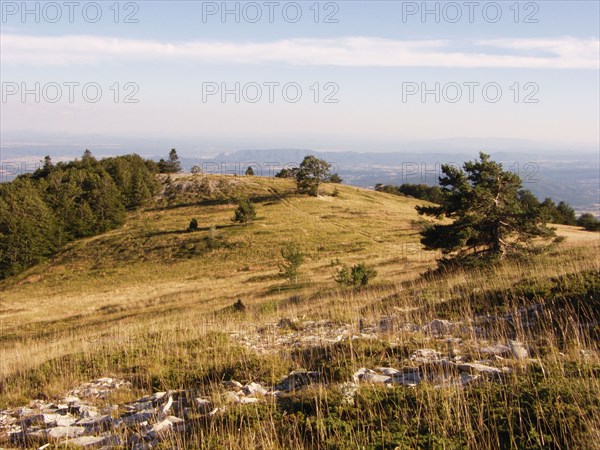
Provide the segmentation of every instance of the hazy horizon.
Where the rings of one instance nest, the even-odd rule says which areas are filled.
[[[36,2],[3,2],[1,48],[2,108],[0,120],[3,146],[8,134],[28,129],[40,133],[119,136],[144,139],[211,137],[206,146],[237,148],[314,147],[339,151],[351,145],[353,150],[390,149],[399,141],[505,138],[599,147],[600,50],[597,2],[483,3],[470,9],[461,3],[344,1],[309,3],[277,2],[274,10],[256,2],[130,2],[95,8],[48,7]]]

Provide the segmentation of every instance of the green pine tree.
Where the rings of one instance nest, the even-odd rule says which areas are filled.
[[[437,217],[445,217],[453,221],[448,224],[437,224],[427,228],[422,233],[421,243],[429,250],[441,250],[445,257],[440,262],[441,267],[448,264],[466,264],[503,258],[507,255],[520,252],[536,237],[549,237],[554,233],[546,227],[541,212],[522,199],[520,178],[516,174],[503,170],[502,165],[491,160],[489,155],[481,153],[479,160],[465,163],[462,170],[451,165],[442,165],[443,176],[439,179],[444,199],[439,206],[418,206],[417,211],[421,214]]]
[[[239,223],[246,224],[252,221],[256,218],[256,212],[253,203],[248,199],[239,199],[238,206],[231,221]]]

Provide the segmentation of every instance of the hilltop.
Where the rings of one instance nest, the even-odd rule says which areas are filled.
[[[79,397],[78,413],[86,409],[102,413],[110,438],[134,448],[142,440],[167,447],[216,448],[344,448],[362,446],[370,448],[506,448],[512,446],[534,448],[583,445],[596,440],[600,428],[598,335],[599,235],[568,226],[557,227],[566,240],[545,254],[483,270],[422,277],[439,255],[421,250],[419,233],[425,223],[414,208],[424,201],[337,184],[324,184],[318,197],[298,196],[294,181],[283,179],[206,175],[159,176],[160,190],[148,206],[127,212],[123,227],[70,242],[50,259],[2,282],[2,339],[1,408],[16,407],[38,398],[35,408],[53,410],[48,403],[65,401],[66,394]],[[377,269],[378,275],[369,286],[358,288],[339,287],[333,278],[335,260],[351,265],[362,261]],[[291,241],[308,255],[297,286],[279,277],[280,250]],[[249,197],[256,205],[257,221],[246,225],[231,222],[239,197]],[[187,231],[191,218],[198,219],[199,231]],[[2,445],[16,441],[2,428]],[[57,423],[33,426],[33,433]],[[164,418],[161,407],[179,420]],[[28,436],[26,426],[18,436]]]
[[[123,227],[103,234],[73,242],[48,261],[7,282],[3,296],[6,303],[20,305],[15,319],[38,313],[43,304],[44,320],[52,319],[50,306],[57,303],[57,315],[82,315],[80,299],[86,298],[86,311],[91,314],[102,308],[128,309],[129,302],[153,301],[177,292],[177,298],[201,305],[208,300],[216,307],[239,298],[260,298],[286,282],[277,277],[281,246],[289,242],[298,243],[309,257],[305,267],[305,279],[314,291],[333,287],[331,260],[336,259],[352,262],[365,259],[382,267],[382,275],[401,279],[405,276],[413,277],[430,264],[436,255],[421,252],[418,244],[421,222],[414,206],[424,202],[341,185],[326,185],[317,198],[296,195],[294,181],[258,177],[210,176],[171,175],[179,201],[169,207],[164,199],[164,185],[155,205],[129,214]],[[231,221],[238,197],[251,197],[257,206],[258,218],[250,225],[235,224]],[[186,230],[192,217],[199,221],[199,231],[192,233]],[[178,293],[183,285],[187,294]]]

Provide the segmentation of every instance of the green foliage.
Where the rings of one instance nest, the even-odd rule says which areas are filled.
[[[296,284],[298,280],[299,270],[305,259],[305,255],[297,245],[289,243],[281,249],[281,255],[284,261],[279,264],[280,275],[291,283]]]
[[[296,174],[296,179],[298,192],[302,194],[307,194],[310,196],[318,196],[320,183],[328,181],[332,175],[330,172],[331,166],[328,162],[311,155],[304,158]]]
[[[296,179],[297,174],[299,169],[294,167],[295,168],[284,168],[275,175],[275,177],[279,178]]]
[[[188,231],[193,232],[198,230],[198,223],[197,219],[193,218],[192,218],[190,222],[188,227]]]
[[[176,202],[177,198],[177,190],[170,175],[168,175],[165,180],[164,183],[164,197],[167,199],[168,205],[172,205]]]
[[[428,250],[441,250],[444,255],[448,255],[440,261],[440,266],[453,265],[468,265],[492,261],[508,255],[520,253],[536,237],[550,237],[554,233],[546,227],[540,210],[530,203],[531,198],[520,190],[522,180],[515,174],[503,170],[502,165],[491,160],[488,154],[480,153],[480,160],[465,163],[462,170],[451,165],[443,165],[440,180],[444,201],[438,206],[416,206],[419,214],[452,219],[451,224],[436,224],[424,230],[421,234],[421,241]]]
[[[86,149],[81,160],[65,163],[53,164],[49,155],[44,160],[44,166],[32,174],[18,177],[14,182],[2,185],[0,200],[2,207],[2,250],[0,254],[0,278],[15,274],[40,261],[71,240],[108,231],[123,224],[126,208],[133,208],[142,205],[156,193],[158,184],[152,171],[152,166],[136,154],[98,160]]]
[[[339,184],[343,182],[343,180],[339,175],[338,173],[334,173],[330,175],[327,181],[327,182],[332,183]]]
[[[249,165],[245,172],[245,175],[248,176],[254,176],[254,171],[252,167],[250,166]]]
[[[362,262],[355,265],[350,268],[346,265],[342,265],[337,271],[334,276],[335,281],[341,285],[354,286],[366,286],[377,274],[376,270],[368,266],[363,262]]]
[[[235,211],[234,216],[231,220],[234,222],[246,224],[252,221],[256,218],[256,212],[253,203],[248,199],[240,199],[238,203],[238,207]]]
[[[22,179],[9,184],[0,184],[0,279],[15,274],[47,257],[52,254],[56,246],[57,221],[53,212],[44,202],[39,192],[30,180]]]
[[[577,221],[574,209],[564,202],[560,201],[557,206],[552,199],[546,198],[540,205],[543,216],[548,221],[556,224],[571,225],[576,225]]]
[[[600,231],[600,222],[595,216],[590,213],[583,213],[577,220],[577,225],[584,228],[589,231]]]
[[[168,160],[161,159],[158,164],[158,169],[160,173],[165,173],[169,174],[173,173],[177,173],[181,171],[181,165],[175,148],[170,150]]]
[[[106,170],[111,176],[122,193],[124,198],[126,208],[133,208],[144,205],[149,200],[158,192],[159,186],[158,182],[154,176],[156,172],[151,170],[140,156],[134,154],[111,158],[102,159],[101,163]]]
[[[244,312],[246,309],[246,307],[240,298],[233,304],[233,309],[237,312]]]
[[[401,195],[415,198],[439,204],[443,201],[443,196],[441,188],[437,186],[429,186],[425,184],[413,184],[405,183],[400,186],[377,184],[374,189],[379,192],[383,192],[395,195]]]

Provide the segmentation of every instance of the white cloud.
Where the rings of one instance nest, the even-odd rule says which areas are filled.
[[[330,39],[290,39],[262,42],[191,41],[167,42],[78,35],[45,37],[5,33],[0,36],[0,60],[3,65],[34,65],[39,66],[56,65],[95,64],[117,61],[191,60],[206,63],[252,64],[275,63],[294,65],[312,65],[358,67],[444,67],[467,68],[529,68],[552,69],[599,69],[600,40],[596,39],[579,39],[568,37],[557,39],[504,39],[471,41],[458,43],[445,40],[396,40],[372,37],[349,37]]]

